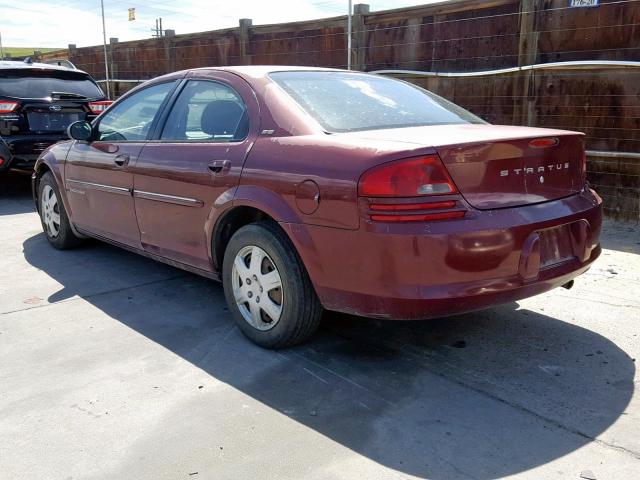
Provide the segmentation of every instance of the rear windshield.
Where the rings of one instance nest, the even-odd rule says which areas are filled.
[[[487,123],[464,109],[432,93],[408,83],[386,77],[356,73],[298,71],[300,72],[275,72],[270,74],[270,78],[278,84],[306,110],[327,132],[343,132],[415,126],[451,124]]]
[[[36,98],[40,99],[50,97],[53,92],[74,94],[93,99],[102,98],[104,94],[88,75],[77,72],[46,70],[17,69],[15,70],[0,70],[0,96],[23,98]]]

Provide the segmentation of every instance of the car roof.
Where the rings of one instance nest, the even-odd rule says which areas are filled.
[[[6,60],[0,60],[0,70],[7,69],[17,70],[18,69],[45,70],[65,71],[88,75],[87,73],[81,70],[76,69],[58,65],[35,62],[14,61]]]
[[[338,69],[321,67],[292,66],[272,65],[250,65],[248,66],[220,66],[204,67],[188,70],[220,70],[235,73],[241,76],[256,78],[261,78],[275,72],[296,71],[315,71],[338,72],[343,72],[347,71]],[[362,72],[353,72],[357,74]]]

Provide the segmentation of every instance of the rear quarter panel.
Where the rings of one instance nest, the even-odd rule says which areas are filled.
[[[256,142],[245,164],[238,192],[238,202],[242,203],[251,197],[252,190],[264,200],[269,201],[265,191],[275,192],[277,198],[282,200],[291,212],[289,218],[275,218],[280,221],[356,230],[359,226],[359,215],[357,199],[357,184],[362,173],[375,165],[400,158],[429,153],[433,150],[406,143],[381,141],[367,142],[357,139],[351,139],[338,135],[314,135],[275,137],[260,137]]]

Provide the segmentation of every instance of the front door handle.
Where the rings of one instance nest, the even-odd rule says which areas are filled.
[[[211,172],[215,175],[224,175],[230,171],[231,167],[231,162],[228,160],[214,160],[208,163],[208,167]]]
[[[114,163],[119,166],[124,166],[128,164],[130,159],[129,155],[125,154],[119,154],[121,155],[117,155],[114,159]]]

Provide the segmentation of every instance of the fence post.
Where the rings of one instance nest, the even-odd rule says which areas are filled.
[[[406,44],[406,57],[402,56],[395,57],[401,61],[405,61],[408,69],[417,70],[421,70],[426,67],[425,63],[421,61],[419,54],[420,36],[422,19],[418,18],[409,18],[407,24],[407,34],[405,42]]]
[[[116,59],[116,47],[119,41],[117,37],[110,37],[109,42],[109,61],[110,83],[110,88],[112,99],[116,99],[119,95],[119,84],[114,80],[119,79],[119,73],[118,62]]]
[[[164,72],[157,72],[160,74],[173,72],[181,69],[176,64],[176,44],[175,33],[173,30],[171,35],[167,35],[167,30],[165,30],[165,34],[162,38],[163,46],[165,55],[164,64]]]
[[[520,4],[519,27],[520,25],[519,38],[518,66],[531,65],[537,63],[538,51],[538,43],[539,33],[537,30],[537,11],[541,9],[542,5],[542,0],[521,0]],[[535,73],[532,69],[525,72],[517,74],[522,80],[522,99],[514,105],[513,124],[533,126],[536,124],[535,112],[536,92],[536,82]]]
[[[239,19],[239,36],[240,64],[245,65],[251,65],[251,58],[248,52],[249,38],[249,29],[252,25],[252,19]]]
[[[355,4],[352,20],[353,30],[353,44],[352,65],[352,69],[363,71],[366,67],[366,53],[367,35],[365,23],[365,17],[370,11],[370,6],[367,4]]]
[[[68,44],[68,46],[67,59],[71,62],[75,64],[74,60],[73,59],[76,53],[76,44]]]

